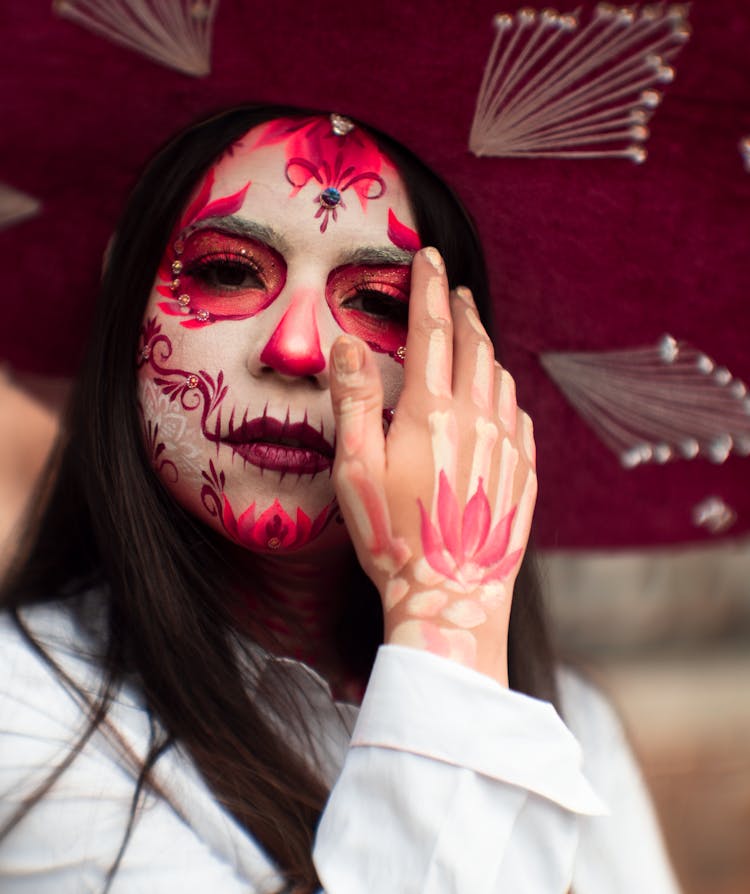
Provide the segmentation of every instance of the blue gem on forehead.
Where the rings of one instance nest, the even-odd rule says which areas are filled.
[[[341,195],[340,191],[332,187],[328,187],[320,195],[320,203],[331,209],[341,203]]]

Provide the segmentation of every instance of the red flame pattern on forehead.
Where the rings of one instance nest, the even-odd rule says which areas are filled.
[[[423,246],[417,232],[409,227],[399,220],[392,208],[389,208],[388,217],[388,237],[393,244],[397,247],[407,251],[416,252]]]
[[[338,211],[347,209],[343,194],[352,189],[359,199],[362,209],[366,210],[367,202],[381,197],[386,191],[386,183],[381,174],[387,169],[395,172],[394,166],[381,151],[372,137],[356,127],[346,134],[335,134],[328,117],[317,116],[300,119],[280,118],[252,130],[231,147],[231,156],[240,151],[246,152],[283,143],[287,161],[285,175],[292,188],[289,196],[294,197],[312,180],[321,187],[314,201],[316,208],[315,218],[321,220],[320,231],[325,232],[331,219],[334,223],[338,218]]]
[[[216,166],[214,165],[207,173],[196,196],[188,205],[177,227],[177,232],[180,233],[190,226],[210,217],[219,217],[232,214],[241,208],[247,191],[251,185],[250,180],[241,189],[229,196],[221,197],[209,202],[211,191],[214,183]]]

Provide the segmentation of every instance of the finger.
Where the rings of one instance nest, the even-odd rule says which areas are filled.
[[[460,286],[455,292],[452,304],[454,326],[453,395],[462,402],[470,403],[485,416],[490,415],[494,390],[494,349],[477,313],[470,290]]]
[[[537,477],[533,469],[529,468],[514,518],[508,549],[509,553],[518,550],[525,550],[529,537],[532,519],[538,488]]]
[[[516,392],[515,383],[511,375],[497,363],[500,370],[500,379],[497,391],[497,414],[502,426],[510,439],[515,438],[517,423],[517,415]]]
[[[406,349],[404,393],[408,400],[412,399],[417,407],[423,407],[427,398],[452,398],[452,352],[453,330],[448,293],[448,286],[443,261],[436,249],[430,247],[421,250],[415,255],[412,268],[408,331]]]
[[[374,471],[384,466],[384,448],[385,442],[382,423],[383,397],[382,382],[378,368],[367,345],[359,339],[348,335],[339,337],[332,347],[330,368],[332,372],[330,386],[336,434],[336,462],[356,457]]]
[[[497,521],[505,517],[512,507],[514,492],[514,483],[519,460],[518,450],[514,447],[508,436],[502,438],[500,446],[500,458],[498,464],[498,480],[493,515],[493,519]]]
[[[534,437],[533,423],[530,417],[523,411],[519,409],[517,417],[518,421],[518,428],[520,431],[520,445],[531,467],[535,469],[536,463],[536,449]]]
[[[498,439],[499,431],[495,423],[479,415],[474,422],[474,439],[472,459],[467,497],[470,497],[477,492],[481,483],[486,494],[489,490],[491,474],[493,470],[493,456],[495,445]]]
[[[383,391],[379,371],[370,351],[362,341],[350,336],[342,336],[333,344],[331,356],[331,394],[336,431],[336,452],[333,475],[338,501],[358,556],[362,565],[392,576],[405,564],[410,555],[406,542],[393,536],[383,479],[385,460],[385,439],[382,426]]]

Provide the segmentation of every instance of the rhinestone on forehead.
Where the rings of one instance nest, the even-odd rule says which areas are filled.
[[[355,125],[349,118],[333,112],[330,116],[331,128],[333,133],[338,136],[345,136],[355,129]]]
[[[320,203],[328,208],[333,208],[340,204],[342,199],[340,191],[333,187],[329,187],[322,191],[319,197]]]

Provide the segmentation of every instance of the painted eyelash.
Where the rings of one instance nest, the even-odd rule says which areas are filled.
[[[248,272],[256,275],[265,286],[265,278],[260,266],[250,257],[236,253],[218,253],[203,256],[187,264],[184,270],[184,276],[198,278],[203,273],[223,267],[241,268]]]
[[[382,288],[376,288],[369,284],[364,284],[357,287],[342,301],[341,306],[346,307],[353,300],[367,296],[372,296],[378,301],[382,303],[385,313],[381,316],[393,318],[401,316],[406,319],[408,304],[406,300]],[[361,311],[377,317],[378,314],[366,311]]]
[[[364,293],[376,293],[404,305],[408,304],[408,294],[402,289],[389,283],[375,278],[365,277],[352,285],[349,292],[343,300],[347,300],[351,297]]]

